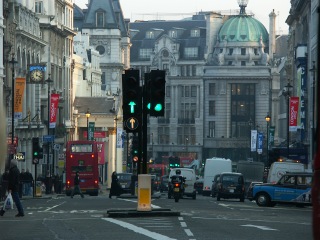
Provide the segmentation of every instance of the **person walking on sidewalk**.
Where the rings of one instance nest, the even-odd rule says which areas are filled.
[[[79,173],[77,170],[74,180],[74,187],[71,194],[71,197],[72,199],[75,194],[80,194],[83,199],[84,197],[84,196],[81,190],[79,184],[80,184],[80,180]]]
[[[119,196],[121,193],[121,187],[120,187],[116,171],[115,170],[112,174],[112,179],[110,192],[109,194],[109,198],[112,198],[112,196]]]
[[[17,161],[14,159],[12,159],[10,163],[8,187],[9,194],[10,192],[14,201],[18,211],[18,214],[14,216],[19,217],[23,217],[24,215],[24,210],[22,205],[20,201],[19,194],[19,178],[20,172],[17,166]],[[2,208],[0,211],[0,216],[3,216],[5,212],[5,211],[2,206]]]

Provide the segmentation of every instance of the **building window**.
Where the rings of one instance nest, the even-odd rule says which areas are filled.
[[[195,29],[191,30],[191,34],[190,32],[191,37],[199,37],[200,35],[200,30],[198,29]]]
[[[104,13],[102,12],[97,12],[96,15],[96,26],[99,27],[104,27]]]
[[[241,66],[246,66],[246,62],[245,61],[241,61]]]
[[[171,30],[169,34],[171,38],[177,38],[177,31],[173,30],[172,32]]]
[[[35,13],[43,13],[43,1],[38,1],[36,2],[35,3]]]
[[[214,138],[215,136],[215,121],[209,121],[209,132],[208,137],[210,138]]]
[[[96,47],[96,50],[100,53],[98,54],[102,55],[105,53],[105,49],[104,46],[100,45]]]
[[[258,49],[256,48],[254,48],[254,54],[256,55],[260,55],[258,53]]]
[[[215,101],[209,101],[209,116],[214,116],[215,114]]]
[[[246,49],[245,48],[241,48],[241,55],[246,55]]]
[[[191,48],[185,48],[184,51],[184,56],[187,58],[193,58],[198,57],[198,48],[193,48],[193,47]]]
[[[168,71],[169,69],[169,64],[163,64],[163,66],[162,70]]]
[[[231,66],[232,66],[232,61],[228,61],[228,65]]]
[[[150,59],[151,53],[152,53],[152,49],[147,48],[143,48],[138,51],[140,51],[139,54],[139,58],[142,59]]]
[[[216,88],[216,84],[214,83],[209,83],[209,95],[215,95]]]
[[[232,55],[233,53],[233,48],[229,48],[229,54],[227,55]]]
[[[169,91],[171,91],[171,87],[170,86],[166,86],[166,91],[165,89],[166,93],[165,91],[166,95],[166,97],[170,97],[171,96],[171,92]]]
[[[197,87],[195,86],[191,86],[191,97],[196,97],[197,95]]]
[[[146,34],[146,38],[149,39],[154,39],[155,36],[153,31],[147,31]]]
[[[185,86],[185,95],[183,96],[188,97],[190,96],[190,90],[189,86]]]
[[[170,128],[168,127],[158,127],[158,138],[159,138],[158,140],[159,144],[169,144],[170,136]]]
[[[197,69],[195,65],[192,65],[192,76],[196,76],[196,71]]]

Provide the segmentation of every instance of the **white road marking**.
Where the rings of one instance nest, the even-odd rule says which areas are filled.
[[[178,219],[179,221],[183,221],[183,217],[178,217]]]
[[[128,201],[129,202],[133,202],[137,203],[137,200],[126,199],[118,198],[118,200]],[[162,208],[159,206],[151,204],[151,208],[156,209]]]
[[[248,227],[252,227],[257,228],[262,230],[275,231],[279,231],[279,230],[271,228],[265,226],[261,226],[248,224],[246,225],[241,225],[239,226]]]
[[[153,232],[150,231],[140,227],[138,227],[132,224],[121,221],[115,219],[109,218],[103,218],[101,219],[118,225],[122,227],[126,228],[135,232],[149,237],[156,240],[175,240],[175,239],[168,237],[164,235]]]
[[[188,229],[184,229],[184,230],[189,237],[194,236],[192,232]]]
[[[58,207],[64,204],[65,203],[67,202],[62,202],[62,203],[54,206],[45,210],[44,211],[44,212],[49,211],[54,208]]]
[[[181,226],[181,227],[186,228],[187,226],[188,225],[184,222],[180,222]]]

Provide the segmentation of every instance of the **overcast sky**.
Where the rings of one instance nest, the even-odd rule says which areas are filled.
[[[191,16],[190,13],[194,13],[202,11],[234,10],[239,8],[237,0],[120,0],[121,7],[125,18],[130,18],[131,21],[140,20],[159,20],[174,19],[170,13],[179,14],[176,19],[180,19]],[[278,16],[276,21],[277,27],[277,32],[284,34],[288,33],[288,26],[285,21],[289,14],[290,6],[290,0],[248,0],[247,12],[250,11],[254,13],[256,19],[263,23],[269,32],[269,15],[273,9]],[[82,8],[86,8],[87,0],[75,0],[73,2]]]

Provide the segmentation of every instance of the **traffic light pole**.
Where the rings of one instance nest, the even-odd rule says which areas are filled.
[[[146,107],[147,101],[146,102],[147,96],[147,85],[146,83],[147,79],[144,79],[144,83],[142,87],[143,96],[142,113],[142,134],[140,134],[142,137],[142,154],[143,152],[142,161],[142,172],[143,174],[147,174],[147,105]]]

